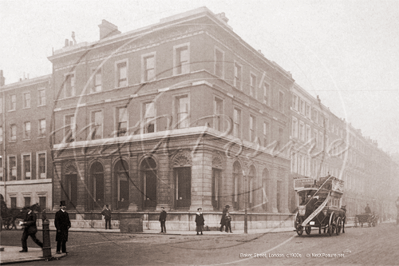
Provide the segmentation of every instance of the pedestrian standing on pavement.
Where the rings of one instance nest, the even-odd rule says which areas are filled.
[[[220,224],[221,224],[220,231],[223,232],[223,228],[225,225],[225,221],[226,213],[227,213],[229,209],[229,204],[228,206],[227,204],[223,210],[222,216]]]
[[[166,223],[167,212],[166,212],[164,207],[162,207],[162,210],[160,214],[159,219],[161,227],[161,233],[166,233],[166,227],[165,223]]]
[[[204,225],[204,220],[205,222],[202,212],[202,208],[199,208],[197,209],[198,213],[197,211],[195,220],[196,224],[196,228],[197,234],[198,236],[200,231],[201,235],[203,235],[202,229]]]
[[[24,228],[23,234],[21,239],[22,245],[22,250],[19,252],[28,252],[27,244],[27,240],[29,236],[30,236],[35,243],[42,248],[43,248],[43,243],[36,238],[37,227],[36,224],[36,215],[32,210],[29,206],[27,209],[27,213],[25,215],[24,221],[19,224],[25,227]]]
[[[111,213],[112,215],[110,208],[109,210],[109,205],[105,205],[105,207],[101,213],[104,216],[105,220],[105,229],[107,229],[107,226],[110,230],[111,228]]]
[[[71,224],[68,213],[66,211],[66,206],[65,201],[61,201],[60,204],[60,209],[55,215],[55,219],[54,223],[57,230],[56,235],[57,247],[56,252],[57,254],[61,254],[61,247],[62,249],[62,253],[67,253],[66,250],[66,243],[68,240],[68,231],[71,226]]]
[[[227,234],[228,232],[232,233],[231,226],[231,221],[232,219],[229,212],[227,212],[226,215],[225,220],[226,230]]]

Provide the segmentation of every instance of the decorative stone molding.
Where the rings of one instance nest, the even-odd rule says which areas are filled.
[[[192,165],[192,161],[191,154],[189,150],[182,150],[184,151],[179,151],[172,159],[172,167],[185,167],[185,166],[189,167]]]
[[[214,154],[213,152],[212,164],[212,168],[223,169],[223,160],[221,154],[219,152],[215,152]]]
[[[64,170],[65,168],[64,174],[66,175],[73,174],[77,174],[77,168],[75,162],[71,161],[68,161],[64,163]]]

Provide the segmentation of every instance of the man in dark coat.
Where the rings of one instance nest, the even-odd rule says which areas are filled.
[[[110,230],[111,228],[111,210],[109,209],[109,205],[105,205],[107,206],[105,207],[101,214],[104,216],[105,220],[105,229],[107,229],[107,226]]]
[[[198,208],[198,213],[197,211],[195,220],[196,224],[196,228],[197,234],[198,236],[200,231],[202,236],[203,234],[202,229],[204,225],[204,218],[202,212],[202,208]]]
[[[55,219],[54,223],[57,230],[56,236],[57,246],[56,253],[60,255],[61,245],[62,247],[62,253],[67,253],[66,250],[66,243],[68,239],[68,231],[71,226],[71,224],[68,213],[66,211],[66,206],[65,201],[61,201],[60,208],[60,209],[55,215]]]
[[[227,204],[223,210],[222,216],[220,224],[221,224],[220,230],[221,232],[223,231],[223,227],[226,226],[225,220],[227,212],[229,211],[229,205],[228,206]],[[226,229],[227,231],[227,228]]]
[[[165,207],[162,207],[162,211],[161,211],[159,219],[161,226],[161,233],[166,233],[166,227],[165,225],[167,214],[164,208]]]
[[[43,243],[39,241],[36,237],[37,228],[36,225],[36,214],[30,209],[32,208],[28,208],[24,220],[21,224],[24,228],[23,234],[21,239],[22,245],[22,250],[19,252],[28,252],[27,244],[27,240],[29,236],[30,236],[35,243],[42,248],[43,248]]]

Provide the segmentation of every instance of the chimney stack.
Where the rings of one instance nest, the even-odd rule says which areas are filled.
[[[0,87],[5,85],[5,77],[3,75],[3,70],[0,70]]]
[[[100,29],[100,40],[106,38],[116,35],[121,33],[116,25],[113,24],[104,19],[103,19],[101,24],[99,25],[98,25]]]

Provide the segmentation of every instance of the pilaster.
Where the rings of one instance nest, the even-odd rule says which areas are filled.
[[[62,183],[62,162],[58,161],[56,162],[55,162],[53,170],[53,178],[52,182],[53,186],[53,211],[58,211],[59,209],[60,202],[62,198],[61,181]]]
[[[190,211],[197,211],[197,208],[201,207],[205,211],[213,211],[212,200],[211,202],[212,192],[212,153],[201,149],[195,152],[192,156],[192,161],[191,174],[192,178],[191,183],[191,202]]]
[[[173,173],[170,167],[169,163],[169,158],[168,154],[163,153],[157,154],[158,162],[158,168],[157,173],[158,177],[157,182],[157,203],[156,210],[159,211],[164,207],[167,211],[171,209],[171,206],[173,194],[172,186],[173,182]]]
[[[130,154],[129,163],[129,178],[128,182],[129,186],[129,202],[128,211],[137,211],[142,209],[142,197],[140,177],[139,173],[138,164],[138,155],[136,154]]]

